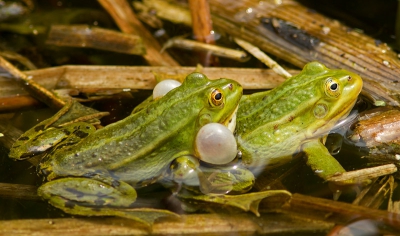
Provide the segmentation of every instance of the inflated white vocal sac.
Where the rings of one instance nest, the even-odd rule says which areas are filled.
[[[162,97],[170,91],[175,88],[180,86],[181,84],[180,82],[175,80],[169,79],[159,82],[154,88],[153,91],[153,99],[161,98]]]
[[[201,128],[197,134],[195,142],[197,151],[201,160],[208,163],[213,164],[226,164],[232,161],[236,157],[237,153],[237,144],[234,136],[232,132],[225,126],[221,124],[217,123],[210,123],[205,125]]]

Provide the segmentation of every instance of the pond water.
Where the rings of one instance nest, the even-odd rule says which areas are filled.
[[[147,65],[146,61],[142,56],[132,55],[89,48],[81,48],[61,47],[46,44],[48,28],[50,24],[83,24],[117,30],[118,28],[111,18],[96,1],[45,1],[38,3],[32,8],[32,1],[21,1],[22,6],[29,14],[4,21],[0,26],[1,35],[0,40],[0,51],[8,50],[19,54],[29,59],[38,69],[66,65],[123,65],[130,66]],[[302,157],[268,172],[263,173],[256,177],[255,190],[262,190],[282,187],[291,192],[326,199],[332,199],[332,186],[321,179],[305,164],[304,158]],[[23,197],[5,197],[0,192],[0,220],[70,218],[72,216],[51,206],[46,202],[39,199],[28,200]],[[38,175],[36,166],[26,160],[16,162],[8,158],[8,148],[0,145],[0,183],[24,185],[39,187],[43,181],[43,177]],[[152,93],[148,90],[121,93],[111,99],[106,99],[85,104],[101,111],[109,111],[111,115],[102,119],[102,125],[107,125],[124,118],[141,102]],[[139,198],[136,206],[167,208],[178,213],[184,212],[180,202],[175,195],[176,191],[171,191],[157,184],[139,190]],[[369,160],[362,158],[369,150],[354,146],[351,142],[343,142],[340,146],[340,152],[334,156],[346,170],[350,170],[368,167]],[[9,120],[14,127],[25,130],[54,114],[55,110],[48,109],[43,105],[38,105],[33,109],[12,111],[13,115]],[[183,25],[164,21],[162,26],[166,34],[156,31],[162,35],[158,38],[162,43],[169,37],[191,34],[191,29]],[[245,62],[238,62],[233,60],[220,58],[217,64],[221,67],[265,68],[266,67],[253,57]],[[200,62],[201,58],[181,49],[168,50],[183,66],[193,66]],[[356,197],[357,192],[353,189],[343,189],[339,202],[351,203]],[[217,33],[219,44],[229,47],[238,47],[228,36]],[[9,59],[21,70],[31,69],[25,60],[19,60]],[[389,41],[394,32],[383,26],[385,33],[378,36]],[[343,137],[331,135],[332,144],[326,146],[335,145],[343,141]],[[393,193],[392,200],[397,202],[400,198],[400,193],[398,188],[392,188]],[[316,234],[326,234],[332,225],[316,229]],[[389,199],[386,195],[379,205],[381,209],[386,210]],[[381,19],[382,25],[373,25],[369,30],[389,24],[393,27],[393,22],[386,22]],[[355,105],[358,110],[368,109],[372,106],[365,107],[365,103]],[[288,63],[276,58],[278,62],[287,67],[295,68]],[[294,227],[293,232],[302,233],[299,227]],[[78,97],[84,98],[92,95],[78,94]],[[247,95],[255,90],[245,90]],[[364,15],[361,19],[367,21],[368,17]],[[313,1],[307,1],[311,6]]]

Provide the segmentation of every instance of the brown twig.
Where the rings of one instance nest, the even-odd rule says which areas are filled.
[[[209,6],[207,0],[189,0],[189,6],[191,13],[192,19],[193,33],[196,40],[202,42],[213,44],[216,42],[212,33],[213,29],[212,27],[212,23]]]
[[[347,181],[348,180],[354,179],[360,182],[364,180],[370,179],[378,177],[395,173],[397,171],[397,167],[393,164],[386,164],[388,165],[384,165],[368,168],[345,172],[337,176],[330,177],[328,180],[334,182],[338,182],[338,183]]]
[[[337,223],[346,224],[358,218],[363,219],[371,219],[390,226],[398,230],[400,229],[400,214],[390,212],[351,204],[342,202],[325,199],[299,194],[293,194],[290,204],[286,207],[289,211],[297,214],[316,219],[326,219]]]
[[[189,0],[189,6],[192,18],[192,27],[194,36],[196,40],[202,42],[210,44],[215,44],[215,39],[213,34],[213,30],[211,16],[209,7],[208,0]],[[202,64],[206,66],[211,65],[215,66],[219,64],[217,58],[210,53],[199,53],[199,55],[202,59],[203,63]]]
[[[37,188],[34,186],[30,185],[14,184],[4,183],[0,183],[0,197],[5,198],[17,199],[34,200],[41,200],[41,199],[37,194]]]
[[[353,199],[353,204],[367,207],[375,209],[379,209],[384,201],[389,200],[389,204],[390,204],[393,192],[393,190],[397,185],[394,181],[393,175],[389,175],[381,178],[376,178],[374,182],[362,189],[362,190],[358,195],[354,201]],[[390,208],[388,206],[388,211]]]
[[[49,90],[62,89],[73,89],[78,92],[87,93],[92,93],[98,91],[118,93],[124,91],[128,91],[138,89],[153,89],[156,83],[155,74],[161,79],[166,78],[183,78],[192,72],[196,71],[196,67],[168,67],[162,66],[158,67],[140,66],[136,67],[118,66],[62,66],[23,72],[32,78],[39,84]],[[211,79],[217,79],[223,77],[233,79],[239,82],[246,89],[270,89],[275,87],[284,81],[284,79],[271,70],[266,69],[231,68],[209,67],[211,68],[204,68],[200,71]],[[0,104],[1,102],[0,111],[4,112],[38,105],[38,101],[29,96],[24,90],[8,79],[0,78]],[[291,70],[290,73],[297,74],[297,70]]]
[[[137,34],[141,36],[146,47],[147,52],[144,56],[149,65],[156,66],[178,66],[179,64],[166,52],[162,54],[160,53],[161,49],[160,45],[157,41],[152,35],[143,25],[136,17],[130,6],[126,0],[98,0],[98,1],[110,15],[111,15],[122,32],[130,34]]]
[[[180,37],[176,37],[169,40],[164,44],[163,49],[163,50],[170,47],[175,47],[190,50],[196,51],[207,52],[215,56],[224,57],[243,62],[248,60],[249,58],[245,52],[243,51],[224,47],[211,44],[208,44],[192,40],[184,39]]]
[[[278,63],[273,60],[258,48],[251,44],[246,41],[242,40],[238,38],[234,38],[234,41],[240,46],[251,54],[277,73],[285,78],[290,78],[292,75],[282,68]]]
[[[31,76],[27,76],[27,75],[20,71],[10,63],[0,56],[0,67],[11,75],[11,77],[15,79],[22,87],[29,91],[31,95],[53,108],[60,108],[64,106],[65,102],[61,99],[57,97],[51,92],[45,89],[40,85],[33,80]]]
[[[284,233],[288,234],[296,232],[300,232],[304,235],[318,233],[326,233],[329,229],[333,227],[333,224],[322,221],[314,220],[311,221],[306,219],[292,216],[288,214],[263,214],[260,218],[250,214],[215,214],[200,214],[182,215],[181,219],[176,220],[162,219],[154,224],[151,231],[134,221],[120,218],[89,218],[81,219],[77,218],[55,219],[23,220],[0,221],[0,235],[51,235],[55,234],[59,236],[64,235],[72,236],[77,235],[88,235],[92,236],[99,235],[201,235],[207,234],[216,235],[226,235],[237,234],[244,235],[265,234]]]
[[[1,52],[0,50],[0,56],[1,56],[7,60],[12,61],[16,61],[20,63],[30,70],[34,70],[38,68],[26,57],[13,51],[6,50],[2,50]]]
[[[52,25],[49,32],[46,44],[56,45],[59,46],[76,47],[93,48],[97,49],[117,52],[121,53],[141,55],[145,54],[145,49],[142,40],[139,36],[132,34],[127,34],[98,27],[92,27],[88,25]]]

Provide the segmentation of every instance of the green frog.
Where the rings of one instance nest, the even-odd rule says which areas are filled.
[[[288,162],[297,154],[301,152],[306,153],[307,163],[317,175],[328,181],[330,177],[344,173],[344,168],[330,154],[323,144],[325,138],[333,126],[341,119],[345,118],[350,112],[355,103],[363,85],[361,77],[348,71],[340,69],[329,69],[318,62],[311,62],[304,67],[301,73],[288,79],[283,83],[272,90],[243,96],[240,102],[237,118],[237,127],[236,132],[238,147],[242,154],[242,166],[252,169],[257,168],[272,168]],[[341,184],[353,184],[351,180]]]
[[[249,191],[254,183],[254,178],[259,172],[277,167],[288,162],[301,153],[306,153],[307,163],[318,176],[328,181],[332,177],[345,172],[345,170],[336,159],[332,157],[323,143],[326,136],[338,121],[345,118],[350,112],[355,103],[363,85],[361,77],[348,71],[339,69],[332,70],[327,68],[319,62],[312,62],[307,64],[299,74],[290,78],[274,89],[242,96],[237,114],[236,133],[238,149],[241,153],[241,158],[231,165],[215,166],[200,166],[203,172],[209,176],[213,176],[213,180],[209,186],[201,186],[203,194],[184,193],[179,196],[190,206],[199,205],[199,202],[208,204],[218,202],[224,202],[231,201],[242,202],[252,198],[251,194],[242,194],[238,196],[221,197],[209,196],[208,192],[225,191],[225,193],[243,193]],[[350,180],[334,184],[341,185],[350,185],[357,184],[356,180]],[[284,192],[274,192],[284,197],[290,196]],[[334,199],[340,195],[339,187],[334,194]],[[259,204],[257,200],[250,204]],[[257,214],[257,210],[251,210]],[[191,205],[194,201],[195,205]]]
[[[196,170],[198,163],[196,156],[195,137],[200,128],[209,123],[219,123],[228,125],[237,109],[238,104],[242,94],[242,88],[240,84],[232,80],[226,79],[210,80],[201,73],[192,73],[185,80],[182,85],[172,90],[161,98],[156,100],[124,119],[95,131],[92,126],[83,122],[69,123],[63,127],[51,127],[50,131],[43,130],[43,124],[38,129],[41,135],[34,137],[32,130],[28,132],[30,136],[23,135],[20,141],[32,140],[36,143],[41,143],[41,137],[46,140],[45,144],[55,146],[44,148],[49,153],[45,153],[38,166],[38,172],[48,181],[38,188],[38,194],[54,206],[68,213],[80,215],[111,215],[131,218],[146,223],[162,215],[169,215],[168,211],[152,209],[132,209],[131,207],[137,196],[135,188],[142,187],[164,179],[170,176],[174,180],[180,181],[181,173],[185,173],[188,168]],[[12,152],[14,158],[31,156],[21,151],[31,148]],[[41,151],[40,145],[36,145],[34,152]],[[179,162],[181,168],[177,168],[174,162]],[[63,117],[59,113],[56,117]],[[53,135],[56,142],[52,142]]]

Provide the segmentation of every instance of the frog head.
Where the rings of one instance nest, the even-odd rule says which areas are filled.
[[[207,83],[207,87],[204,91],[201,99],[203,102],[203,107],[199,113],[197,118],[195,131],[196,135],[194,146],[197,157],[203,161],[213,164],[224,164],[229,163],[232,159],[236,157],[237,151],[236,141],[233,134],[236,124],[236,113],[238,108],[238,104],[242,94],[242,87],[237,82],[227,79],[220,79],[218,80],[211,80]],[[194,79],[199,80],[205,76],[196,72],[188,77],[189,81]]]
[[[323,65],[317,62],[313,62],[305,65],[304,72],[307,74],[312,74],[316,77],[314,81],[315,87],[314,95],[318,98],[315,102],[307,114],[304,118],[313,121],[308,128],[308,137],[317,137],[325,134],[341,119],[347,117],[355,103],[359,94],[361,91],[363,84],[361,77],[354,73],[341,69],[334,69],[330,70]]]
[[[196,72],[189,75],[182,86],[194,86],[199,88],[203,88],[198,97],[203,103],[203,108],[198,115],[197,126],[199,128],[209,123],[220,123],[230,128],[233,133],[235,125],[235,117],[238,106],[243,90],[241,85],[235,81],[228,79],[209,80],[205,75]]]

